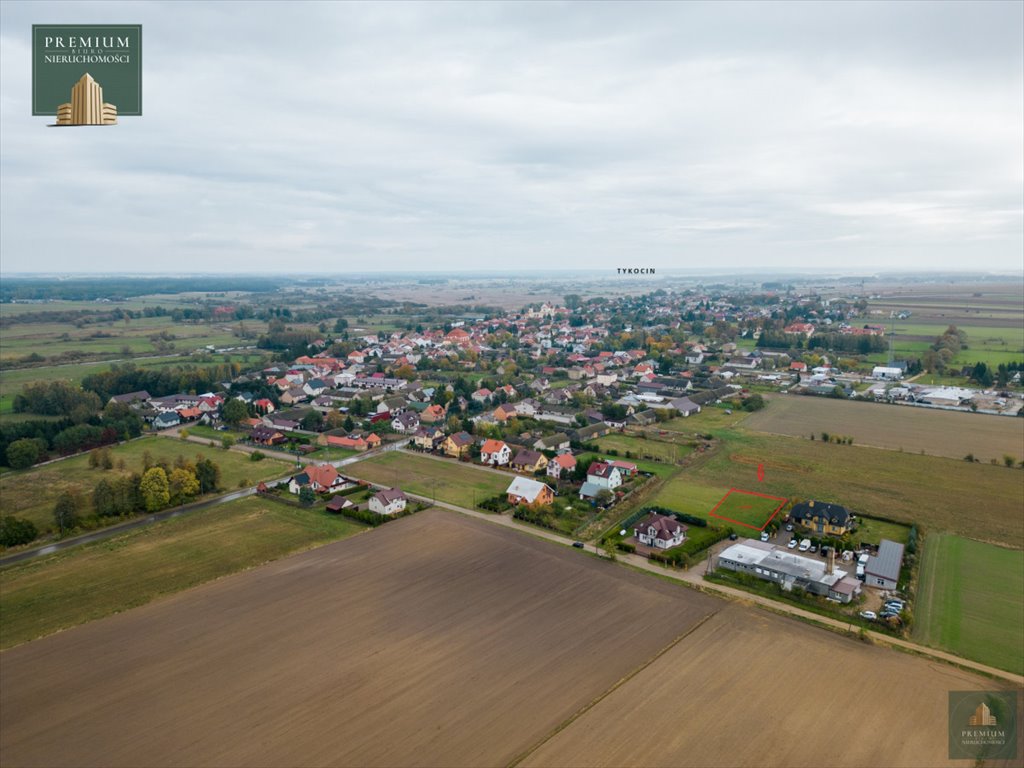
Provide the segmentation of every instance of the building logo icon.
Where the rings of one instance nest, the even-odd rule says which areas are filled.
[[[982,727],[997,726],[997,721],[996,717],[992,716],[990,709],[984,702],[979,704],[974,713],[969,719],[968,724],[973,727]]]
[[[36,24],[32,28],[32,114],[38,116],[54,116],[56,126],[116,125],[124,118],[142,115],[142,26],[137,24],[93,25]]]
[[[994,691],[950,691],[948,716],[949,756],[950,760],[1019,760],[1022,756],[1020,751],[1022,745],[1017,735],[1021,710],[1019,700],[1021,692],[1013,690],[998,690]]]
[[[71,101],[59,105],[57,109],[57,126],[86,125],[113,125],[117,123],[117,109],[115,105],[103,102],[103,89],[89,73],[85,73],[72,88]]]

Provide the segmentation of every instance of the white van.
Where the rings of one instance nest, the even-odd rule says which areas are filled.
[[[809,550],[811,546],[811,540],[804,538],[800,543],[799,547],[799,551],[805,552]]]

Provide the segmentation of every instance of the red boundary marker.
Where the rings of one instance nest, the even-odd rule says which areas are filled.
[[[754,530],[763,531],[787,502],[787,498],[773,496],[766,494],[738,489],[731,488],[709,513],[709,515],[729,522],[735,524],[750,528]],[[732,493],[749,495],[778,501],[780,502],[771,515],[759,528],[753,525],[732,519],[715,513],[716,511]]]

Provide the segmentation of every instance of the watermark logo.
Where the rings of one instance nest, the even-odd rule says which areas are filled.
[[[32,115],[53,115],[60,126],[115,125],[119,116],[138,116],[142,114],[142,25],[33,25]]]
[[[992,760],[1011,760],[1017,757],[1017,692],[997,691],[950,691],[949,696],[949,759]]]

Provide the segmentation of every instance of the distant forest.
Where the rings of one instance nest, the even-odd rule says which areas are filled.
[[[277,277],[261,277],[212,275],[196,277],[161,277],[73,278],[69,279],[5,277],[0,285],[0,302],[10,302],[16,300],[67,300],[84,301],[100,299],[114,300],[153,294],[174,294],[186,292],[273,292],[285,285],[294,284],[293,280]]]

